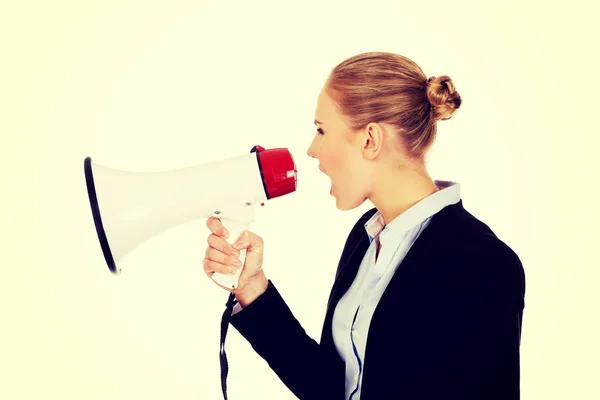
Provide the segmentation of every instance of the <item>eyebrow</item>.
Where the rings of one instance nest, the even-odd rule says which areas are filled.
[[[317,120],[315,120],[314,123],[317,124],[323,125],[323,123]]]

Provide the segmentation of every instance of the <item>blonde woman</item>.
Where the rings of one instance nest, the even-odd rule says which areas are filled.
[[[338,210],[352,210],[368,199],[375,205],[359,219],[349,233],[337,269],[319,342],[308,336],[262,268],[263,239],[252,232],[243,232],[236,249],[248,249],[230,322],[242,334],[291,391],[300,399],[352,400],[417,399],[505,400],[520,399],[520,340],[525,292],[525,274],[518,256],[483,222],[464,209],[458,182],[432,180],[425,167],[425,156],[436,135],[437,122],[453,117],[462,100],[449,76],[427,77],[418,65],[406,57],[377,51],[354,56],[334,67],[318,98],[315,119],[316,133],[307,153],[318,161],[319,169],[330,178]],[[203,268],[208,275],[230,269],[239,253],[225,239],[225,231],[218,218],[206,221],[211,232]]]

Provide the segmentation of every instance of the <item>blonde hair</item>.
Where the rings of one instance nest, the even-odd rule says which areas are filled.
[[[419,66],[414,62],[406,57],[396,54],[384,52],[367,52],[350,57],[339,64],[332,70],[325,84],[326,91],[336,103],[341,113],[349,119],[352,129],[356,131],[361,129],[371,122],[387,123],[396,128],[409,155],[421,160],[435,138],[437,130],[437,121],[450,119],[460,106],[462,101],[450,77],[445,75],[427,78]]]

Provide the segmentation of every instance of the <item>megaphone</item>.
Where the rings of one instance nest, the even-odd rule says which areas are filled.
[[[297,169],[292,156],[287,148],[277,148],[266,150],[260,146],[254,146],[248,154],[208,163],[165,172],[131,172],[113,169],[94,163],[90,156],[84,159],[84,169],[88,195],[96,231],[107,266],[112,273],[118,275],[122,270],[120,262],[129,252],[146,240],[169,228],[197,218],[208,218],[212,216],[219,218],[230,233],[228,240],[232,243],[255,219],[255,208],[257,204],[294,192],[297,186]],[[211,278],[224,288],[233,291],[237,286],[241,267],[235,275],[215,274]],[[243,249],[239,258],[243,265],[246,253]]]

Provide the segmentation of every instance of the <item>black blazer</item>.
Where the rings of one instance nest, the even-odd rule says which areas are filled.
[[[522,265],[517,255],[493,233],[489,227],[464,209],[462,201],[443,209],[433,216],[428,226],[417,239],[398,268],[378,304],[369,327],[364,361],[361,400],[406,399],[516,400],[520,398],[520,342],[525,290],[525,277]],[[269,365],[287,387],[300,399],[344,400],[345,367],[334,345],[332,335],[332,318],[334,309],[355,278],[363,257],[370,244],[363,225],[377,210],[373,208],[366,212],[353,227],[344,246],[331,292],[319,344],[309,337],[289,309],[271,281],[265,293],[231,319],[231,323]]]

